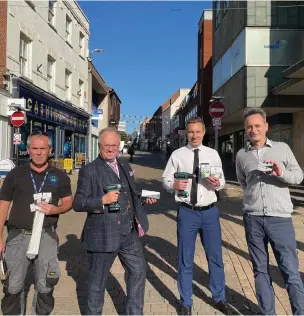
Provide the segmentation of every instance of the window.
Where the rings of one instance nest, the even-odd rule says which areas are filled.
[[[77,93],[79,97],[79,103],[80,107],[83,107],[84,106],[84,102],[83,95],[84,97],[83,89],[84,83],[83,81],[79,79],[79,82],[78,93]]]
[[[66,38],[65,38],[67,42],[71,43],[71,28],[72,22],[71,18],[67,15],[66,16]]]
[[[20,49],[19,57],[20,67],[20,71],[21,75],[28,76],[29,76],[29,48],[30,42],[25,36],[21,34],[20,39],[20,45],[19,49]]]
[[[48,90],[50,92],[54,92],[54,88],[55,70],[55,66],[54,68],[55,60],[49,55],[48,54],[47,67],[47,72]]]
[[[83,58],[84,56],[84,38],[85,38],[82,32],[80,32],[79,35],[79,53]]]
[[[65,71],[65,87],[66,95],[66,99],[69,100],[71,99],[71,73],[67,68]]]
[[[55,7],[54,9],[55,3],[57,1],[51,0],[49,0],[49,4],[48,17],[48,21],[53,27],[55,24]]]
[[[220,22],[220,1],[216,1],[215,4],[215,27],[217,28],[219,26]]]

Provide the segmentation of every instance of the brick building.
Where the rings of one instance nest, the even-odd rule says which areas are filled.
[[[205,10],[202,15],[198,25],[198,77],[197,77],[199,105],[198,110],[198,116],[203,117],[204,122],[206,126],[207,132],[204,140],[204,144],[213,143],[209,141],[210,136],[214,135],[211,118],[209,114],[209,104],[212,94],[212,27],[212,10]]]
[[[202,117],[206,125],[207,131],[204,141],[205,146],[213,142],[210,139],[210,135],[212,139],[213,130],[209,113],[209,103],[212,96],[212,18],[212,10],[205,10],[202,15],[198,24],[198,38],[197,65],[197,80],[189,92],[182,101],[173,117],[171,125],[172,133],[175,136],[173,140],[173,146],[177,148],[185,145],[186,139],[185,127],[187,122],[191,117],[196,116]]]

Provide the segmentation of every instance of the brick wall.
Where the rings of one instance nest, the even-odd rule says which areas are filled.
[[[211,122],[209,111],[209,102],[212,95],[212,20],[205,20],[202,24],[201,32],[198,36],[199,44],[199,54],[202,54],[199,57],[199,62],[201,58],[202,67],[200,70],[200,61],[198,64],[198,81],[199,85],[200,105],[198,115],[203,117],[204,121],[207,127]]]
[[[4,88],[3,83],[3,75],[5,74],[6,70],[6,57],[7,29],[7,0],[1,0],[0,3],[0,88]]]

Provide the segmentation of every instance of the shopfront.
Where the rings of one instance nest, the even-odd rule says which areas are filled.
[[[25,98],[27,110],[27,122],[20,128],[21,138],[21,143],[19,147],[19,164],[23,164],[27,162],[29,158],[26,148],[27,139],[30,134],[35,131],[42,131],[48,133],[52,148],[52,152],[50,156],[50,161],[58,167],[63,168],[63,158],[69,158],[75,160],[76,154],[83,153],[87,158],[88,148],[88,130],[89,114],[74,107],[32,85],[28,84],[25,87],[18,82],[18,98]],[[14,160],[16,157],[16,153],[14,150],[13,154]]]

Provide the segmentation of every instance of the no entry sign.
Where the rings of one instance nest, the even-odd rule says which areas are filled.
[[[209,114],[214,118],[219,118],[223,117],[225,111],[225,107],[223,103],[219,102],[215,102],[211,104],[209,108]]]
[[[13,113],[10,120],[11,120],[12,125],[16,127],[19,127],[23,125],[25,121],[25,117],[24,113],[20,111],[17,111]]]

